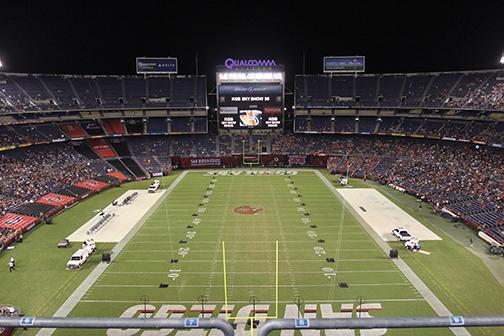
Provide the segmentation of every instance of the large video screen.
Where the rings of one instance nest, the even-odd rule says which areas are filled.
[[[218,96],[219,124],[221,128],[228,129],[278,129],[283,127],[283,86],[276,83],[225,83],[218,86]]]

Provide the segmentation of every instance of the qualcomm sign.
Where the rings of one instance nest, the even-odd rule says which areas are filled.
[[[274,60],[270,60],[264,59],[266,60],[257,59],[239,60],[231,58],[227,58],[223,64],[227,67],[225,68],[231,69],[243,67],[271,67],[276,66],[276,62]]]

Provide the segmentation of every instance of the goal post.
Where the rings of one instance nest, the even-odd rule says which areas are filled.
[[[260,147],[260,140],[257,141],[257,145],[256,152],[254,153],[248,153],[248,151],[246,151],[245,144],[245,140],[242,140],[242,165],[252,167],[252,165],[259,165],[260,163],[261,148]]]

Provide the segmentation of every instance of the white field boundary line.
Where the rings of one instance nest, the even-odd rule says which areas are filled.
[[[95,268],[81,284],[67,299],[59,309],[55,313],[52,317],[67,317],[74,308],[96,281],[105,271],[109,264],[100,262]],[[112,250],[111,259],[113,260],[117,257],[127,244],[139,230],[146,221],[159,206],[167,197],[171,192],[180,182],[188,172],[182,172],[173,182],[168,189],[164,190],[164,195],[153,204],[147,213],[143,216],[120,242],[118,242]],[[40,329],[36,336],[49,336],[53,334],[56,329],[54,328]]]
[[[411,299],[405,298],[390,299],[376,298],[367,298],[367,302],[373,302],[371,301],[380,302],[424,302],[424,299],[412,298]],[[87,300],[82,300],[81,303],[104,303],[108,304],[113,303],[119,303],[138,304],[138,300],[135,301],[131,300],[98,300],[91,299]],[[348,303],[354,300],[348,300],[312,300],[308,303]],[[169,304],[184,304],[182,303],[194,304],[195,300],[189,301],[185,301],[169,300]],[[167,304],[167,300],[160,301],[154,300],[150,300],[149,303],[162,304]],[[223,304],[226,302],[217,300],[210,301],[206,304]],[[233,303],[238,304],[250,304],[250,301],[233,301]],[[292,300],[280,300],[279,303],[293,304]],[[273,304],[276,302],[265,300],[260,303],[268,303]]]
[[[449,310],[437,297],[402,259],[397,258],[392,260],[405,276],[422,296],[429,304],[438,316],[451,316],[453,315]],[[390,247],[387,243],[383,241],[369,225],[349,204],[333,185],[318,171],[314,170],[315,173],[321,180],[345,206],[363,226],[364,228],[386,254],[388,254]],[[471,336],[471,335],[466,328],[458,327],[460,328],[449,328],[455,336]]]
[[[306,241],[306,240],[302,241],[296,240],[285,240],[285,243],[310,244],[308,243],[314,244],[315,240]],[[154,241],[144,241],[146,242],[138,241],[140,242],[133,241],[135,242],[131,242],[131,244],[151,244],[160,243],[158,244],[164,243],[161,241],[158,242]],[[345,240],[345,242],[350,242],[354,243],[359,242],[364,243],[369,242],[369,238],[365,240]],[[215,244],[215,241],[198,241],[198,244]],[[269,244],[274,244],[275,242],[276,241],[265,240],[261,240],[260,243]],[[250,240],[232,240],[235,242],[239,243],[243,243],[250,242]],[[305,250],[300,250],[298,251],[294,251],[297,252],[301,252]],[[166,235],[156,235],[158,236],[168,236]]]
[[[121,263],[166,263],[170,262],[168,260],[160,259],[152,259],[148,260],[142,259],[135,259],[133,260],[121,260]],[[386,262],[390,261],[385,259],[381,258],[379,259],[340,259],[341,262]],[[279,263],[286,263],[288,262],[297,263],[316,262],[321,260],[317,259],[299,259],[293,260],[279,259]],[[262,260],[250,260],[242,261],[239,259],[225,259],[230,262],[235,261],[243,263],[264,263],[264,259]],[[197,259],[195,260],[185,260],[184,263],[209,263],[208,259]],[[222,259],[216,259],[217,261],[222,263]],[[395,271],[401,274],[403,273],[399,271]],[[166,272],[162,273],[165,274]]]
[[[113,274],[166,274],[166,272],[156,271],[107,271],[106,275]],[[363,270],[361,271],[340,271],[337,273],[401,273],[396,270],[375,270],[377,271],[369,270]],[[276,274],[276,272],[254,272],[243,271],[239,272],[226,272],[226,274]],[[204,275],[211,274],[225,274],[221,271],[215,271],[213,272],[183,272],[186,274],[200,274]],[[294,272],[297,274],[316,274],[320,275],[322,273],[319,271],[307,271],[305,272]],[[278,274],[289,274],[292,272],[278,272]]]
[[[145,284],[146,285],[113,284],[97,284],[93,287],[112,288],[159,288],[159,285]],[[408,286],[411,284],[408,282],[401,283],[384,283],[368,284],[364,283],[360,284],[352,284],[352,287],[379,287],[402,286]],[[170,285],[170,288],[224,288],[224,285],[210,285]],[[249,285],[228,285],[228,287],[241,288],[276,288],[276,285],[263,285],[251,284]],[[302,288],[323,287],[331,287],[331,284],[312,284],[310,285],[296,285],[294,286]],[[279,287],[284,288],[292,288],[292,285],[289,284],[285,285],[279,285]]]

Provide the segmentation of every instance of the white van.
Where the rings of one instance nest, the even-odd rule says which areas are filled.
[[[77,269],[81,267],[89,257],[89,253],[87,248],[82,248],[75,252],[67,263],[67,268],[70,269]]]

